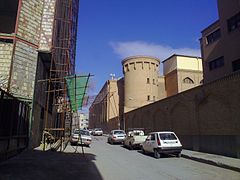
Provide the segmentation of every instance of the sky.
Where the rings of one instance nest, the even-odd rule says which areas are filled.
[[[121,61],[128,56],[141,55],[153,56],[159,58],[161,62],[173,54],[181,54],[186,55],[201,56],[199,38],[200,40],[202,30],[218,19],[217,0],[80,0],[80,4],[78,20],[77,46],[76,53],[76,73],[81,74],[87,74],[89,73],[93,75],[90,79],[89,95],[96,95],[101,89],[106,81],[111,78],[109,74],[115,74],[115,79],[123,77]],[[160,70],[162,75],[162,67]]]

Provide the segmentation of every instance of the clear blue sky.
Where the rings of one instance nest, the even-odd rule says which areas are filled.
[[[77,43],[76,62],[76,72],[82,74],[90,73],[94,75],[91,79],[91,83],[95,85],[95,89],[89,92],[92,94],[97,94],[107,80],[110,79],[110,73],[116,74],[116,78],[123,77],[121,61],[126,57],[132,55],[148,55],[158,57],[162,61],[174,53],[190,55],[196,55],[200,56],[200,48],[199,39],[201,36],[201,31],[216,20],[218,19],[217,0],[81,0],[80,2]]]

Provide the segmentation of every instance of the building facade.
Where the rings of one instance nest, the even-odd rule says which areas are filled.
[[[226,0],[218,0],[218,9],[219,19],[209,26],[202,31],[202,38],[200,39],[202,56],[203,60],[203,67],[204,83],[207,83],[225,76],[240,70],[240,53],[239,49],[240,45],[240,4],[239,0],[234,0],[230,1]]]
[[[168,97],[176,94],[181,92],[195,87],[201,85],[203,81],[202,66],[202,61],[201,57],[192,56],[180,55],[175,54],[163,61],[163,74],[165,78],[165,85],[167,96]]]
[[[202,63],[201,58],[192,56],[176,55],[175,54],[163,62],[164,75],[162,77],[159,73],[160,60],[154,57],[142,56],[135,56],[129,57],[123,60],[122,63],[124,77],[119,80],[108,80],[105,84],[100,92],[95,99],[89,110],[89,118],[90,128],[101,127],[108,132],[112,129],[119,129],[117,128],[125,129],[124,113],[126,113],[176,94],[183,91],[190,89],[199,85],[202,83]]]
[[[0,88],[17,98],[29,103],[31,107],[30,128],[31,140],[29,145],[38,146],[41,139],[41,134],[45,126],[44,121],[45,117],[48,116],[48,124],[52,126],[62,126],[64,122],[52,122],[60,116],[54,107],[56,103],[56,95],[58,92],[54,91],[52,87],[60,86],[55,83],[48,81],[50,77],[62,77],[74,73],[75,65],[75,54],[76,38],[77,18],[78,6],[79,0],[74,0],[70,1],[66,0],[61,1],[53,0],[2,0],[0,8]],[[68,69],[62,65],[67,63]],[[59,73],[61,68],[61,72],[68,71],[68,73]],[[47,94],[47,90],[51,90],[51,93]],[[67,38],[71,44],[67,44]],[[63,62],[67,59],[71,62]],[[57,67],[54,71],[51,67]],[[48,106],[46,107],[47,102]]]
[[[99,127],[103,128],[104,131],[109,131],[114,127],[120,128],[120,123],[122,119],[121,115],[123,114],[123,79],[118,80],[114,79],[107,81],[99,93],[96,97],[91,106],[89,109],[89,128],[94,128]]]

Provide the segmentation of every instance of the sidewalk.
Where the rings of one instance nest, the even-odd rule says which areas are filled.
[[[239,172],[240,172],[240,159],[227,157],[225,156],[218,155],[205,153],[188,150],[182,150],[182,157],[197,161],[213,165],[224,168],[232,170]]]

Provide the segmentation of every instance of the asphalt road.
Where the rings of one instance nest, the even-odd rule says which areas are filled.
[[[120,145],[111,145],[107,143],[107,138],[103,136],[97,137],[93,135],[93,142],[90,148],[84,148],[85,153],[95,154],[95,158],[94,162],[100,174],[102,179],[107,180],[149,180],[153,179],[164,180],[173,180],[173,179],[190,180],[240,180],[240,173],[225,169],[202,163],[190,160],[183,158],[179,158],[171,156],[166,156],[160,159],[156,159],[151,155],[146,155],[142,154],[140,150],[129,150],[125,148]],[[78,151],[81,152],[81,148],[78,147]]]
[[[102,136],[94,137],[90,148],[83,147],[84,153],[83,155],[81,146],[68,146],[64,152],[54,152],[50,151],[44,152],[40,149],[26,150],[20,154],[6,161],[0,163],[0,180],[78,180],[82,179],[87,180],[152,180],[150,179],[159,180],[230,180],[240,180],[240,173],[210,165],[182,158],[168,156],[158,159],[153,158],[151,155],[145,155],[136,150],[131,151],[119,145],[111,145],[107,143],[107,138]]]

